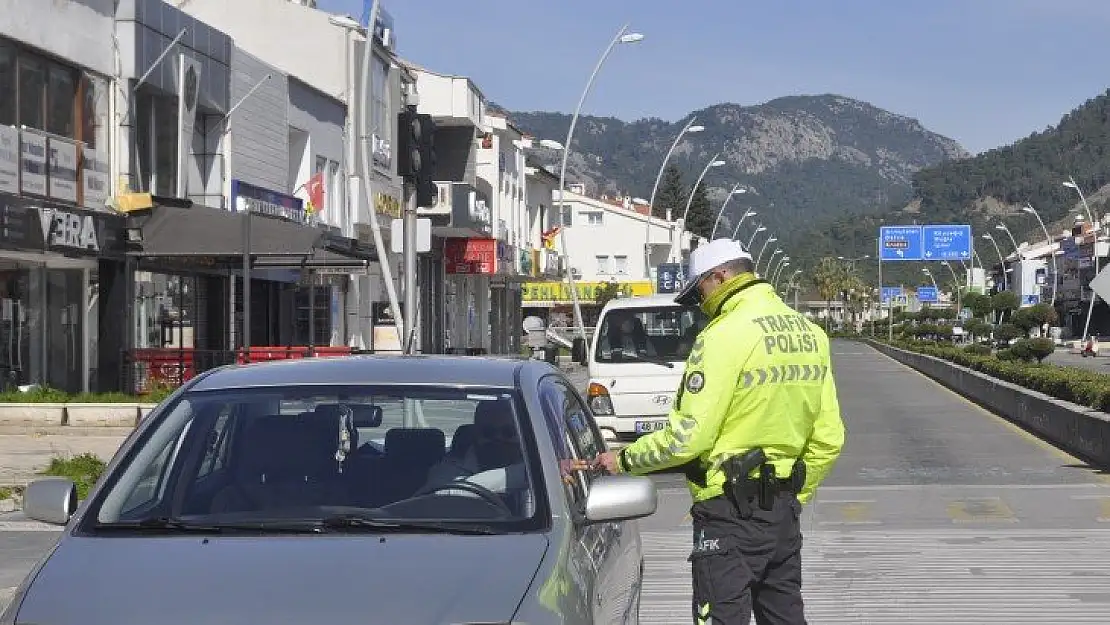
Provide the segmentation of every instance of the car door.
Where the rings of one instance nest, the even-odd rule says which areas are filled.
[[[575,556],[584,562],[590,573],[589,594],[593,623],[635,623],[640,576],[639,557],[627,557],[631,538],[639,551],[636,531],[622,521],[591,524],[575,523]],[[585,403],[568,381],[561,377],[551,376],[545,380],[541,394],[553,395],[554,402],[545,402],[557,406],[561,434],[566,439],[565,448],[573,457],[592,461],[606,449],[605,442]],[[579,473],[568,494],[579,511],[583,511],[591,482],[602,474],[598,471]]]

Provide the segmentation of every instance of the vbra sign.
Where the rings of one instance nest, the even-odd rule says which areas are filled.
[[[79,214],[55,208],[38,207],[43,239],[46,247],[62,247],[87,251],[100,252],[100,246],[93,216]]]

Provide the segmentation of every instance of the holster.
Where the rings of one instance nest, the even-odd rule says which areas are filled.
[[[726,477],[725,494],[734,504],[741,518],[749,519],[753,511],[752,504],[756,500],[761,509],[769,511],[773,508],[775,497],[786,489],[795,495],[800,493],[806,481],[806,465],[801,459],[795,461],[789,478],[783,479],[777,478],[774,465],[769,463],[763,450],[757,447],[743,454],[731,457],[720,465]],[[759,476],[754,478],[749,474],[758,469]]]

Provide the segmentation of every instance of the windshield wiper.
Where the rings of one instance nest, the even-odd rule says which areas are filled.
[[[346,514],[326,517],[318,521],[317,527],[329,529],[363,529],[393,531],[403,532],[412,530],[429,532],[471,535],[494,535],[499,533],[491,527],[479,524],[412,520],[388,520],[357,515]]]
[[[155,517],[132,521],[102,522],[94,525],[94,529],[101,530],[135,530],[172,531],[208,533],[220,533],[226,527],[217,525],[200,524],[177,520],[167,517]]]
[[[664,366],[672,369],[675,367],[674,363],[664,359],[647,357],[638,355],[632,355],[627,354],[622,355],[621,359],[626,359],[634,361],[642,362]],[[618,360],[613,362],[620,362]]]
[[[319,528],[311,525],[301,524],[289,524],[281,522],[265,521],[238,523],[214,523],[208,524],[183,521],[166,517],[156,517],[133,521],[124,521],[105,523],[97,523],[93,529],[100,530],[146,531],[162,531],[192,533],[219,534],[228,531],[255,532],[310,533],[319,533]]]

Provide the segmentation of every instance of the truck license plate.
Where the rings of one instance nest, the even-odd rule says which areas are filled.
[[[636,433],[648,433],[664,429],[666,425],[666,420],[661,420],[659,421],[637,421],[635,424],[635,429]]]

